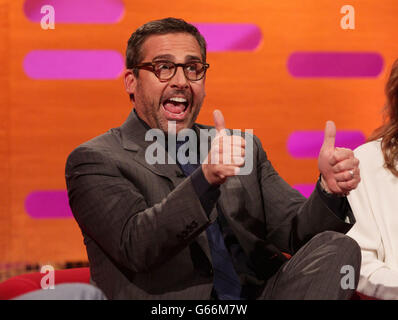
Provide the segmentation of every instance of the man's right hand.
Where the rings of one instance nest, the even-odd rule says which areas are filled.
[[[226,134],[224,118],[220,110],[215,110],[213,114],[215,126],[217,133],[212,143],[211,148],[207,157],[202,165],[202,169],[205,177],[210,184],[219,185],[224,183],[228,177],[237,175],[240,167],[244,166],[245,148],[245,139],[240,136],[230,136]]]

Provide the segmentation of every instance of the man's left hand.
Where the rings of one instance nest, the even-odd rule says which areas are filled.
[[[361,179],[360,180],[359,160],[354,155],[352,150],[345,148],[336,148],[335,145],[336,127],[333,121],[327,121],[325,129],[324,141],[319,154],[318,161],[318,165],[321,175],[321,182],[322,186],[327,192],[340,195],[348,195],[350,191],[356,188]]]

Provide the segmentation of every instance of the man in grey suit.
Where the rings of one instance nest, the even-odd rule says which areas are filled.
[[[358,164],[351,150],[334,147],[335,125],[328,121],[325,131],[325,139],[319,155],[320,178],[312,195],[307,199],[287,184],[273,168],[264,151],[258,138],[253,135],[228,135],[221,112],[214,111],[215,135],[204,156],[200,157],[203,146],[209,142],[200,133],[213,128],[195,123],[205,96],[206,42],[195,27],[180,19],[168,18],[147,23],[135,31],[129,40],[126,55],[125,87],[134,107],[125,123],[81,145],[69,155],[66,166],[66,179],[70,206],[83,234],[89,260],[92,281],[111,299],[349,299],[357,285],[360,262],[360,250],[355,241],[344,235],[353,225],[354,219],[345,195],[360,182]],[[176,155],[178,150],[188,142],[177,138],[185,130],[191,130],[200,143],[186,162]],[[157,155],[147,152],[155,143],[148,136],[163,133],[168,143],[157,143]],[[153,161],[162,151],[169,160],[164,163]],[[249,160],[252,169],[242,174]],[[292,255],[289,260],[285,253]]]

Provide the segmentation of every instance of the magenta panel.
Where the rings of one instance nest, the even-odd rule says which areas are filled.
[[[293,185],[292,187],[297,190],[304,196],[307,198],[309,197],[315,188],[315,185],[317,184],[295,184],[297,185]]]
[[[25,72],[30,78],[44,80],[49,79],[53,80],[72,79],[92,79],[96,80],[109,79],[115,79],[120,76],[124,69],[124,61],[122,56],[119,52],[111,50],[35,50],[29,52],[25,57],[23,63],[23,68]]]
[[[28,214],[31,218],[39,219],[46,218],[72,218],[73,216],[68,203],[68,199],[67,192],[63,190],[51,190],[47,191],[35,191],[31,193],[26,197],[25,202],[25,209]]]
[[[288,139],[287,146],[288,151],[291,156],[295,158],[317,158],[319,154],[320,149],[323,143],[324,135],[324,131],[296,131],[291,134]],[[341,130],[336,132],[335,146],[348,148],[353,150],[354,149],[365,142],[365,135],[360,131],[345,131]]]
[[[54,6],[54,12],[55,24],[60,23],[99,23],[103,24],[119,22],[122,18],[125,10],[123,0],[26,0],[23,8],[25,16],[32,22],[40,22],[46,13],[41,13],[42,6],[49,5]]]
[[[290,74],[295,77],[318,77],[337,78],[360,77],[377,77],[382,71],[384,63],[383,58],[379,53],[369,52],[295,52],[288,57],[287,68]]]
[[[256,50],[261,42],[263,37],[260,29],[257,25],[253,24],[225,23],[193,23],[204,37],[208,45],[207,50],[210,52],[235,51],[251,51]]]

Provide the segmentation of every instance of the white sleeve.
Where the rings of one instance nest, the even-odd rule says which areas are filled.
[[[376,215],[382,213],[378,212],[373,212],[372,202],[368,195],[373,194],[373,189],[378,187],[373,183],[371,173],[367,177],[365,168],[360,168],[361,176],[361,181],[356,189],[350,192],[348,199],[356,219],[356,223],[348,234],[350,236],[357,241],[361,248],[362,258],[361,270],[358,291],[366,295],[380,299],[398,299],[398,271],[389,268],[384,262],[385,256],[385,252],[383,244],[383,237],[378,227]]]

